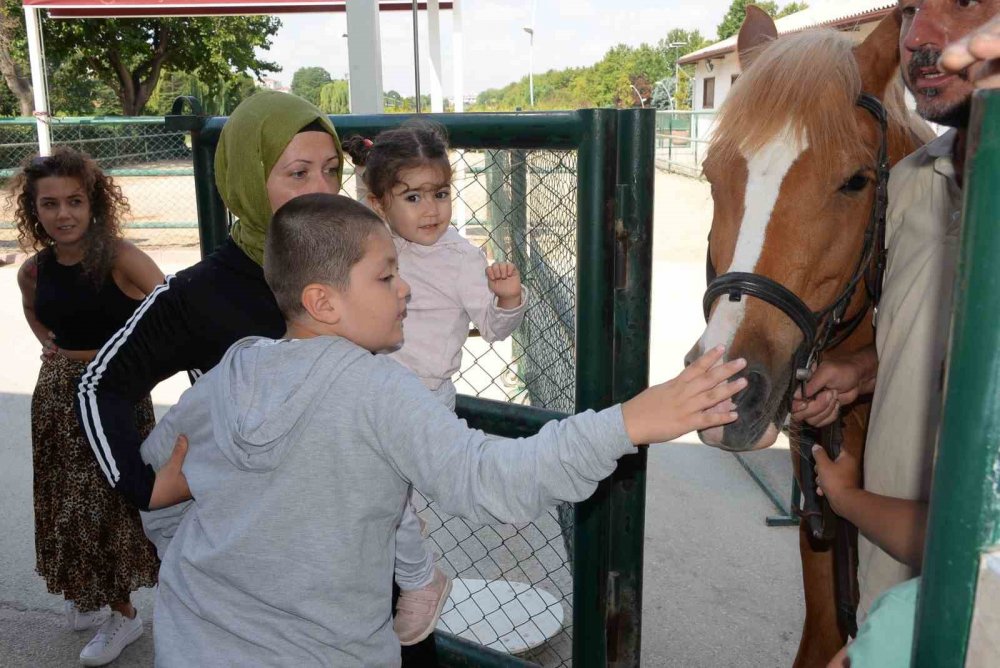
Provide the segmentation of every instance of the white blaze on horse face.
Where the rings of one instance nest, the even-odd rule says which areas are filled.
[[[754,272],[763,249],[767,230],[783,181],[791,167],[808,146],[806,139],[798,140],[790,128],[787,128],[754,154],[744,157],[747,163],[747,181],[745,190],[744,215],[740,225],[732,262],[726,272]],[[745,299],[734,302],[723,296],[719,299],[700,342],[700,351],[706,351],[717,345],[730,346],[744,318],[746,305]]]

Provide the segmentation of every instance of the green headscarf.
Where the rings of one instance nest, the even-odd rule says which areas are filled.
[[[272,213],[266,190],[266,181],[273,167],[288,144],[302,128],[317,121],[333,138],[339,156],[338,179],[342,179],[344,159],[339,139],[327,116],[312,104],[294,95],[268,90],[262,90],[249,97],[236,108],[223,127],[215,158],[216,185],[226,206],[238,219],[230,231],[231,238],[251,258],[262,266],[265,234]]]

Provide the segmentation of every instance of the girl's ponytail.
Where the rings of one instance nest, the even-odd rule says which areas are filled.
[[[342,147],[350,156],[355,166],[360,167],[365,166],[374,144],[370,139],[362,137],[359,134],[346,138],[342,143]]]

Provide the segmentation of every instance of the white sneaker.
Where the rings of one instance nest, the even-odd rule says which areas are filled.
[[[64,611],[68,628],[74,631],[80,631],[95,628],[101,625],[108,618],[108,612],[104,610],[100,610],[85,612],[80,611],[74,602],[68,600],[64,602]]]
[[[126,646],[138,639],[143,633],[142,621],[137,612],[134,618],[125,617],[115,610],[111,613],[92,640],[85,646],[80,655],[80,663],[85,666],[102,666],[115,660]]]

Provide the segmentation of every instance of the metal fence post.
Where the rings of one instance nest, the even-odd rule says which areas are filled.
[[[207,256],[228,238],[228,213],[215,184],[214,156],[226,118],[204,116],[200,102],[194,97],[183,96],[175,99],[170,114],[163,119],[166,129],[190,131],[192,140],[192,149],[195,180],[196,203],[199,221],[199,238],[202,257]],[[181,115],[185,104],[191,107],[192,115]]]
[[[508,228],[510,236],[509,246],[512,256],[509,261],[522,268],[528,268],[527,248],[528,244],[528,189],[527,180],[528,176],[527,151],[522,149],[510,150],[511,184],[511,197]]]
[[[582,110],[584,135],[578,151],[578,158],[577,319],[576,346],[578,370],[576,381],[576,411],[605,408],[613,403],[614,343],[614,191],[617,163],[616,111],[612,110]],[[608,661],[605,622],[609,588],[615,586],[614,578],[608,579],[609,502],[611,483],[605,479],[590,499],[575,506],[574,600],[573,656],[575,666],[605,666]]]
[[[653,227],[653,195],[655,176],[655,112],[651,110],[627,110],[618,112],[618,143],[615,231],[614,352],[613,401],[621,402],[633,397],[648,386]],[[611,478],[610,517],[611,542],[608,567],[616,583],[612,590],[614,598],[608,602],[608,666],[638,667],[640,662],[644,519],[647,447],[641,447],[636,455],[623,458]]]
[[[947,380],[945,404],[935,467],[912,665],[918,668],[959,668],[966,665],[966,655],[982,552],[1000,542],[1000,338],[1000,277],[995,268],[1000,252],[1000,191],[995,186],[1000,167],[1000,90],[976,94],[970,124],[970,156],[966,172],[961,251]]]

